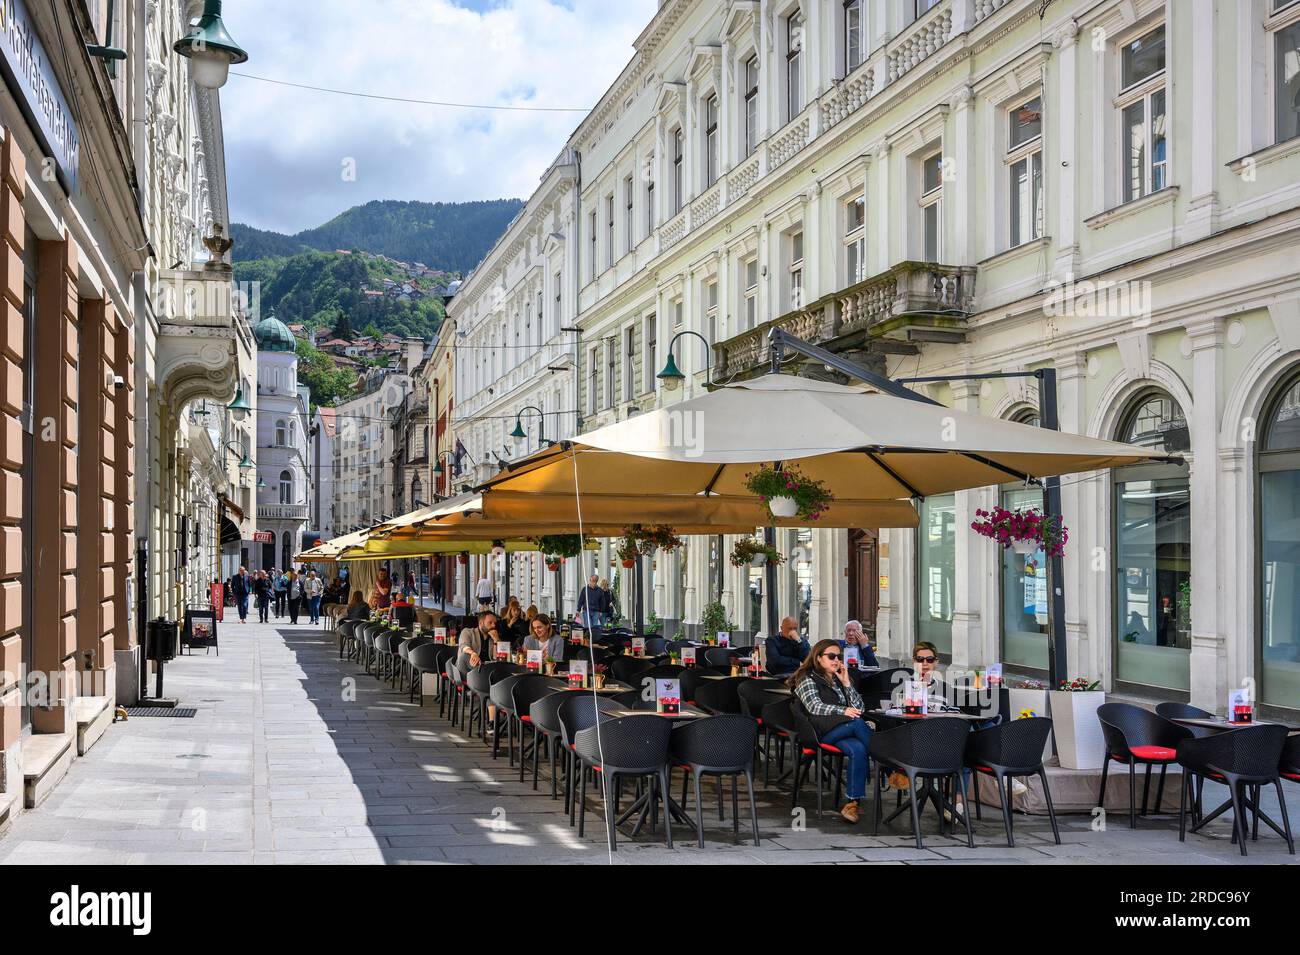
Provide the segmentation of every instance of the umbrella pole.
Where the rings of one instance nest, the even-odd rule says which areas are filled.
[[[777,569],[775,563],[769,560],[764,563],[764,584],[766,591],[765,598],[767,609],[768,623],[765,636],[771,636],[779,631],[779,624],[777,619],[776,582]],[[764,532],[764,542],[771,547],[776,547],[776,531],[774,527],[765,527]]]
[[[512,555],[508,550],[504,556],[504,564],[505,570],[504,572],[505,584],[503,605],[509,605],[511,594],[511,585]]]
[[[556,625],[560,625],[563,621],[562,598],[562,582],[563,564],[561,561],[554,572],[554,584],[553,582]]]
[[[635,559],[634,578],[635,632],[639,635],[644,633],[644,610],[643,587],[643,557],[639,553]]]
[[[464,613],[468,616],[471,612],[470,608],[471,600],[470,565],[467,561],[463,566],[464,586]]]

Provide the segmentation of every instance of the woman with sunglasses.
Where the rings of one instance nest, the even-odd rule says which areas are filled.
[[[824,639],[817,642],[788,681],[806,712],[821,742],[837,746],[845,753],[848,762],[847,803],[841,810],[842,818],[851,823],[859,822],[859,801],[864,798],[869,765],[868,746],[872,730],[862,718],[865,706],[843,663],[843,651],[836,640]]]

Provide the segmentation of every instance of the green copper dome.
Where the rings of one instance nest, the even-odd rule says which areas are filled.
[[[278,319],[273,312],[255,326],[254,332],[259,350],[266,351],[291,352],[296,351],[296,343],[293,335],[285,324]]]

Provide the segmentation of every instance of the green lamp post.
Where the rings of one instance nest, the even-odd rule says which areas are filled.
[[[546,442],[544,435],[544,412],[538,407],[534,405],[528,405],[523,408],[517,413],[515,426],[509,437],[517,441],[526,439],[527,435],[522,426],[522,414],[526,412],[532,411],[536,412],[539,417],[539,431],[538,435],[539,445]]]
[[[711,345],[704,336],[697,332],[687,330],[678,333],[672,338],[668,346],[666,363],[663,369],[656,377],[661,383],[665,391],[674,392],[680,389],[686,377],[680,370],[675,360],[673,350],[678,340],[685,335],[698,337],[705,346],[706,387],[712,386],[710,356]]]
[[[246,62],[249,56],[234,40],[227,31],[221,17],[222,0],[205,0],[203,13],[191,31],[173,45],[173,50],[180,55],[190,59],[192,76],[196,85],[208,89],[219,89],[226,83],[230,65]]]

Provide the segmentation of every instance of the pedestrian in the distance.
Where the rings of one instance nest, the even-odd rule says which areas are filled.
[[[308,604],[308,610],[310,617],[310,621],[314,626],[319,624],[321,602],[324,589],[323,582],[317,576],[315,570],[309,570],[304,586],[304,591]]]
[[[231,589],[234,596],[241,624],[246,623],[251,585],[246,568],[242,566],[231,582]]]
[[[299,611],[303,600],[303,577],[292,570],[289,572],[288,593],[288,608],[291,626],[297,624]]]
[[[277,617],[283,617],[286,611],[288,584],[288,578],[287,574],[273,570],[274,580],[275,608],[275,613]]]
[[[253,582],[253,590],[255,597],[259,623],[269,623],[269,609],[271,590],[271,580],[265,571],[259,571]]]

